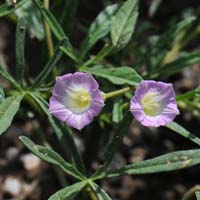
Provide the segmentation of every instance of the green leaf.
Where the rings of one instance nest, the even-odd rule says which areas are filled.
[[[166,127],[172,130],[182,136],[190,140],[198,145],[200,145],[200,138],[199,138],[193,134],[188,131],[183,127],[182,126],[175,122],[172,122],[168,124],[167,123]]]
[[[91,25],[85,40],[84,41],[82,45],[82,48],[81,53],[82,51],[81,57],[85,57],[84,56],[88,51],[98,40],[102,38],[108,34],[110,30],[110,26],[112,17],[116,11],[119,5],[115,4],[107,7],[99,14]]]
[[[10,3],[5,3],[0,6],[0,17],[1,17],[5,16],[11,13],[22,6],[27,0],[23,0],[19,1],[17,4],[11,5],[8,4]]]
[[[0,135],[7,130],[8,127],[10,126],[13,119],[19,108],[21,100],[22,100],[23,96],[23,95],[19,94],[21,95],[17,95],[6,98],[0,105]]]
[[[129,67],[110,68],[103,68],[103,66],[96,66],[92,68],[84,68],[84,71],[89,72],[97,76],[107,79],[113,83],[113,84],[120,85],[128,84],[131,85],[136,86],[142,81],[142,77],[140,75],[139,76],[135,70]]]
[[[38,0],[34,0],[34,1],[40,10],[44,18],[48,24],[50,28],[54,34],[55,36],[59,41],[63,39],[64,38],[66,38],[67,42],[67,44],[64,48],[64,52],[73,60],[76,62],[78,61],[77,57],[71,44],[69,41],[69,40],[64,31],[60,25],[57,21],[55,17],[52,15],[50,11],[46,9],[42,3]]]
[[[79,171],[84,172],[84,165],[78,151],[74,142],[73,137],[69,131],[70,130],[67,130],[65,126],[64,126],[59,122],[53,118],[48,109],[48,104],[38,93],[34,92],[30,93],[31,97],[36,101],[43,111],[48,118],[49,121],[53,128],[60,143],[67,154],[67,156],[69,156],[74,163],[77,169],[79,169]]]
[[[199,85],[196,89],[189,91],[183,94],[177,96],[176,99],[177,101],[186,100],[190,99],[196,96],[197,97],[199,97],[200,95],[200,87]]]
[[[104,156],[105,158],[105,164],[103,165],[107,166],[109,165],[117,150],[120,145],[121,145],[123,137],[124,137],[127,132],[130,125],[132,121],[132,115],[129,113],[127,113],[124,118],[122,122],[118,125],[117,129],[114,134],[113,138],[106,151]]]
[[[83,181],[84,182],[79,182],[60,190],[54,194],[50,197],[49,196],[48,200],[71,200],[84,188],[87,184],[86,180],[85,182]]]
[[[129,41],[130,40],[134,30],[138,15],[138,1],[136,0],[127,0],[121,7],[117,12],[113,18],[111,24],[111,36],[113,45],[119,47],[124,47]]]
[[[34,83],[32,87],[34,87],[38,85],[40,85],[44,82],[58,62],[61,58],[63,54],[63,52],[60,48],[66,45],[67,43],[67,39],[62,39],[64,40],[61,40],[57,46],[55,51],[54,54],[40,73],[36,78]]]
[[[21,90],[21,88],[19,84],[14,80],[10,73],[8,73],[8,72],[4,67],[0,65],[0,75],[10,82],[13,86],[14,86],[19,90]]]
[[[133,164],[127,165],[123,167],[120,169],[109,172],[104,176],[111,178],[112,177],[113,177],[125,175],[144,174],[155,173],[171,171],[174,171],[190,167],[195,165],[200,164],[200,150],[198,149],[196,150],[176,151],[177,152],[170,153],[151,159],[150,159]]]
[[[15,15],[16,14],[18,18],[23,18],[26,23],[27,29],[27,30],[29,33],[31,38],[35,37],[41,40],[45,38],[45,33],[42,21],[42,17],[40,12],[37,8],[35,4],[34,4],[32,0],[27,0],[20,8],[15,11]]]
[[[197,200],[200,200],[200,192],[196,192],[196,194],[195,192]]]
[[[96,197],[97,195],[98,200],[112,200],[110,196],[109,198],[109,196],[103,189],[93,182],[90,184],[95,193]]]
[[[0,105],[5,99],[5,94],[2,86],[0,84]]]
[[[15,49],[16,55],[16,79],[19,83],[23,83],[22,82],[24,78],[25,70],[25,57],[24,53],[25,43],[26,23],[23,18],[19,18],[17,25],[16,36],[16,45]]]
[[[148,13],[149,17],[153,17],[158,9],[162,2],[162,0],[152,0],[150,5],[149,8]]]
[[[195,96],[199,97],[200,95],[200,84],[195,90]]]
[[[37,145],[32,141],[28,138],[24,136],[22,136],[18,138],[20,139],[20,140],[30,151],[41,159],[47,162],[58,166],[66,173],[80,180],[84,179],[84,176],[78,171],[70,164],[63,159],[60,155],[53,150],[47,147],[42,146],[38,145]]]
[[[182,70],[187,67],[191,67],[194,64],[200,62],[200,51],[195,51],[191,53],[185,53],[174,61],[165,65],[161,68],[155,71],[158,73],[154,76],[163,76],[165,77],[176,73]]]
[[[123,119],[123,115],[122,104],[123,102],[121,98],[117,99],[116,99],[113,106],[112,117],[112,121],[118,123]]]

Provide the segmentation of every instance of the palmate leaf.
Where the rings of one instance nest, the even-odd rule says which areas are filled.
[[[110,30],[110,26],[112,17],[116,11],[118,7],[117,3],[113,5],[107,7],[99,14],[91,25],[89,29],[88,33],[82,45],[81,55],[82,59],[87,52],[98,40],[102,38],[108,34]]]
[[[167,123],[166,127],[172,130],[182,136],[190,140],[196,144],[200,146],[200,138],[199,138],[193,134],[188,131],[183,127],[177,123],[176,122],[172,122],[168,124]]]
[[[22,100],[23,96],[22,94],[18,94],[20,95],[16,95],[9,97],[7,97],[0,105],[0,135],[7,130],[8,127],[10,126],[13,119],[19,108],[21,100]]]
[[[142,77],[133,69],[129,67],[108,68],[106,68],[102,66],[95,66],[91,68],[84,68],[83,71],[89,72],[99,77],[101,77],[107,79],[113,83],[113,84],[120,85],[127,84],[131,85],[136,86],[142,81]]]
[[[127,0],[119,9],[115,15],[114,16],[111,23],[111,36],[113,45],[120,48],[120,47],[124,47],[129,41],[130,40],[134,30],[138,15],[138,0]]]
[[[53,150],[47,147],[42,146],[34,144],[30,139],[24,136],[22,136],[18,138],[20,139],[20,140],[30,151],[41,159],[47,162],[58,166],[66,173],[80,180],[84,179],[84,176],[78,171],[70,164],[63,159],[60,155]]]
[[[84,188],[87,184],[87,182],[85,181],[81,182],[79,182],[60,190],[54,194],[50,197],[49,196],[48,200],[71,200]]]
[[[156,173],[162,172],[173,171],[182,169],[190,167],[196,165],[200,164],[200,149],[194,150],[178,151],[171,153],[170,153],[151,159],[150,159],[133,164],[127,165],[119,169],[109,172],[104,175],[106,177],[115,177],[125,175],[143,174]]]

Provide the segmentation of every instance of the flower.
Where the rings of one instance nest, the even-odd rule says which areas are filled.
[[[179,114],[179,112],[175,98],[175,94],[171,84],[168,84],[163,82],[159,82],[148,80],[144,81],[142,81],[137,88],[135,92],[135,95],[132,97],[131,102],[130,109],[135,118],[144,126],[157,127],[165,125],[170,122],[175,118],[175,116]]]
[[[49,109],[50,113],[60,120],[64,122],[70,126],[79,130],[80,130],[85,126],[91,123],[94,117],[98,115],[102,109],[104,105],[104,101],[103,100],[101,91],[99,89],[99,85],[96,80],[92,76],[92,75],[88,73],[77,72],[73,74],[70,73],[63,76],[59,76],[56,78],[56,82],[52,92],[52,96],[50,99],[50,104]]]

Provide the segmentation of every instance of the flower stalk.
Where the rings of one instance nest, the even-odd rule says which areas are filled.
[[[107,93],[103,93],[103,97],[105,101],[106,100],[110,98],[114,98],[115,97],[123,94],[131,90],[131,88],[129,87],[124,87],[126,88],[122,88],[122,89]]]

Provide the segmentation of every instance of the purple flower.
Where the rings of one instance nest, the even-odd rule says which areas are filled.
[[[60,120],[64,122],[70,126],[79,130],[80,130],[85,126],[91,123],[94,117],[98,115],[102,109],[104,105],[104,103],[101,92],[99,89],[99,85],[95,79],[93,78],[91,74],[79,72],[72,74],[67,74],[63,76],[57,76],[56,81],[53,91],[53,95],[50,99],[50,104],[49,109],[50,113]]]
[[[136,90],[134,95],[131,100],[130,110],[134,116],[141,124],[145,126],[156,127],[165,125],[170,122],[175,118],[175,116],[179,114],[179,112],[175,98],[175,94],[171,84],[166,83],[147,80],[148,81],[142,81]]]

